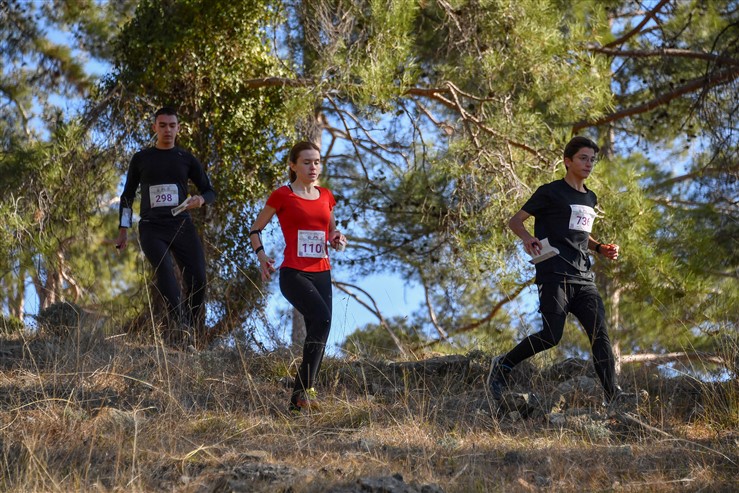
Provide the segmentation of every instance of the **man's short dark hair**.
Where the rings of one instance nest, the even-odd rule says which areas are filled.
[[[591,140],[585,137],[580,136],[576,136],[570,140],[567,144],[564,149],[564,158],[572,159],[579,150],[586,147],[593,149],[596,154],[599,152],[599,148],[597,144]]]
[[[163,107],[162,107],[155,112],[154,117],[155,121],[157,117],[161,115],[169,115],[177,117],[177,112],[174,108],[167,106]]]

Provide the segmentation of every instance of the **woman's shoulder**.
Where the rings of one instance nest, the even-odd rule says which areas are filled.
[[[322,196],[324,195],[333,199],[335,197],[334,196],[331,190],[327,188],[320,186],[316,186]]]
[[[283,200],[288,197],[291,193],[291,189],[286,185],[285,186],[281,186],[272,191],[268,198],[268,202],[278,200]]]

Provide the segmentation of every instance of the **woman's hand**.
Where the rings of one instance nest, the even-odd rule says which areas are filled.
[[[266,255],[263,250],[258,253],[258,258],[260,265],[261,277],[263,281],[271,280],[271,274],[275,272],[276,270],[274,266],[275,261],[271,258]]]
[[[335,230],[330,233],[329,238],[329,243],[335,250],[339,251],[343,251],[347,243],[346,237],[338,230]]]

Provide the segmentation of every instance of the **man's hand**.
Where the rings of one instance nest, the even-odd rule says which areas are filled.
[[[128,229],[126,228],[119,228],[119,233],[117,238],[115,241],[116,248],[120,251],[119,252],[123,250],[127,245],[127,235]]]
[[[200,195],[195,195],[190,197],[186,208],[187,210],[202,207],[205,203],[205,202],[204,198]]]
[[[616,244],[601,244],[599,248],[599,252],[607,258],[611,260],[616,260],[619,255],[619,246]]]
[[[524,248],[527,253],[532,256],[540,255],[539,254],[542,248],[542,245],[538,238],[529,235],[527,238],[523,239]]]

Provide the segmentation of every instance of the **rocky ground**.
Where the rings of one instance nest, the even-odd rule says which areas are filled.
[[[173,351],[162,346],[125,341],[123,337],[5,339],[0,342],[0,489],[7,491],[63,491],[340,492],[603,491],[736,491],[739,485],[738,389],[736,379],[712,384],[685,377],[669,379],[652,367],[626,368],[621,380],[630,397],[616,407],[604,408],[600,388],[588,362],[571,359],[540,368],[531,362],[514,369],[512,386],[501,404],[493,401],[484,387],[491,355],[476,352],[464,355],[433,355],[411,362],[329,359],[325,363],[320,382],[321,408],[297,417],[287,413],[286,405],[296,357],[288,350],[260,354],[237,347],[222,347],[197,353]]]

